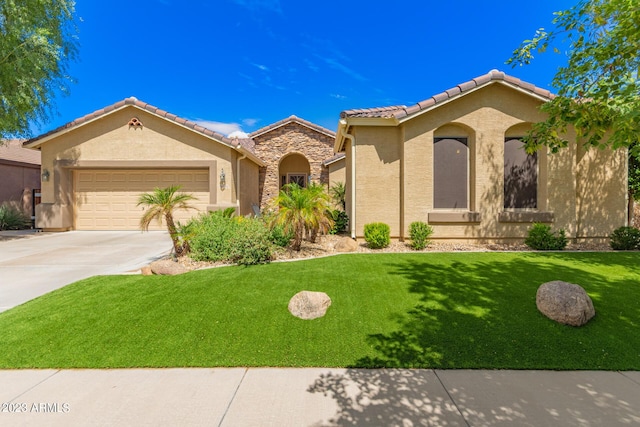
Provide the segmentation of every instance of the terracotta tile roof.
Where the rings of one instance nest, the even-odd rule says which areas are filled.
[[[182,118],[144,102],[134,97],[129,97],[112,105],[108,106],[76,119],[53,130],[24,142],[24,145],[29,145],[39,141],[57,133],[74,128],[83,124],[130,105],[135,106],[141,109],[179,124],[228,145],[235,147],[241,147],[255,154],[253,150],[254,142],[248,139],[229,138],[219,133],[206,128],[192,121]]]
[[[463,95],[467,92],[491,83],[501,81],[537,96],[548,99],[553,99],[554,95],[550,91],[543,89],[497,70],[492,70],[488,73],[456,86],[409,107],[403,105],[377,108],[363,109],[356,109],[343,111],[340,115],[341,118],[352,118],[356,117],[375,118],[393,118],[400,119],[414,114],[448,100]]]
[[[36,165],[41,165],[41,152],[38,150],[29,149],[22,146],[23,140],[13,139],[0,142],[0,160]]]
[[[320,133],[322,133],[334,139],[336,135],[335,132],[313,123],[298,117],[294,115],[289,117],[252,132],[249,136],[251,138],[257,137],[290,123],[297,123],[307,127]]]
[[[343,152],[339,152],[341,153],[338,153],[328,159],[324,160],[322,163],[322,165],[326,167],[327,166],[331,164],[341,160],[345,158],[345,153]]]

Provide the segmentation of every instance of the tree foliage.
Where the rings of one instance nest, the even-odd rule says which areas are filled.
[[[164,217],[173,245],[176,256],[183,256],[188,248],[180,241],[178,229],[174,220],[173,214],[175,210],[182,209],[182,210],[193,209],[188,202],[196,199],[192,195],[178,192],[181,187],[176,185],[165,188],[155,188],[153,192],[149,193],[144,193],[139,196],[137,206],[146,206],[147,208],[140,221],[140,229],[147,231],[152,221],[157,220],[160,224]]]
[[[638,78],[640,67],[640,3],[636,0],[581,0],[573,7],[567,10],[556,12],[553,22],[556,28],[548,32],[543,28],[537,30],[533,39],[524,41],[507,63],[518,65],[530,64],[536,52],[541,53],[552,47],[559,54],[562,42],[569,43],[567,64],[559,68],[553,80],[553,85],[558,91],[557,96],[551,101],[544,104],[541,108],[548,116],[546,121],[535,124],[526,139],[528,152],[533,152],[542,146],[548,146],[554,153],[569,143],[563,136],[569,125],[576,130],[579,140],[588,146],[617,148],[629,146],[636,155],[640,150],[638,141],[640,133],[640,84]]]
[[[314,232],[326,232],[331,229],[334,220],[329,216],[330,202],[329,197],[321,185],[313,184],[304,189],[293,182],[284,186],[277,197],[272,200],[272,207],[275,213],[269,222],[271,226],[279,225],[283,227],[285,233],[293,233],[292,250],[300,251],[305,229]]]
[[[30,123],[42,121],[49,117],[54,96],[59,93],[67,93],[72,80],[67,73],[68,64],[76,58],[77,50],[77,29],[74,16],[75,10],[75,2],[71,0],[0,0],[0,137],[28,136]]]

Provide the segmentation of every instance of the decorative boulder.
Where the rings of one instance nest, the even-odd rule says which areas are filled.
[[[573,326],[581,326],[587,323],[595,314],[595,310],[592,301],[583,288],[578,285],[560,281],[553,281],[542,284],[538,289],[536,296],[536,304],[539,311],[549,318],[560,323]]]
[[[289,312],[296,317],[307,320],[323,317],[331,304],[331,300],[327,294],[322,292],[301,291],[292,297],[288,305]]]
[[[343,237],[337,241],[334,247],[335,251],[340,252],[353,252],[357,251],[358,247],[358,243],[353,239],[349,237]]]
[[[151,271],[157,275],[175,275],[182,274],[188,272],[188,270],[180,264],[170,260],[166,259],[162,260],[156,261],[150,264]]]
[[[154,274],[153,273],[150,266],[145,266],[141,268],[141,274],[145,276],[149,276]]]

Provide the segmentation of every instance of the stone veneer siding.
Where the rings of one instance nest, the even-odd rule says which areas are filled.
[[[255,154],[268,164],[260,169],[259,182],[259,190],[260,206],[263,210],[271,199],[277,195],[280,187],[279,166],[281,160],[289,154],[296,153],[304,155],[309,163],[311,180],[317,182],[328,185],[329,181],[329,171],[327,167],[323,166],[322,162],[333,155],[333,148],[334,138],[295,122],[291,122],[259,136],[253,138],[255,142]]]

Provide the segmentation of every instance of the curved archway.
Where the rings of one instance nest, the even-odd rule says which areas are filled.
[[[278,172],[279,178],[279,186],[281,189],[283,185],[294,182],[302,187],[306,187],[309,181],[310,173],[310,164],[307,158],[303,155],[299,153],[291,153],[281,159]]]

